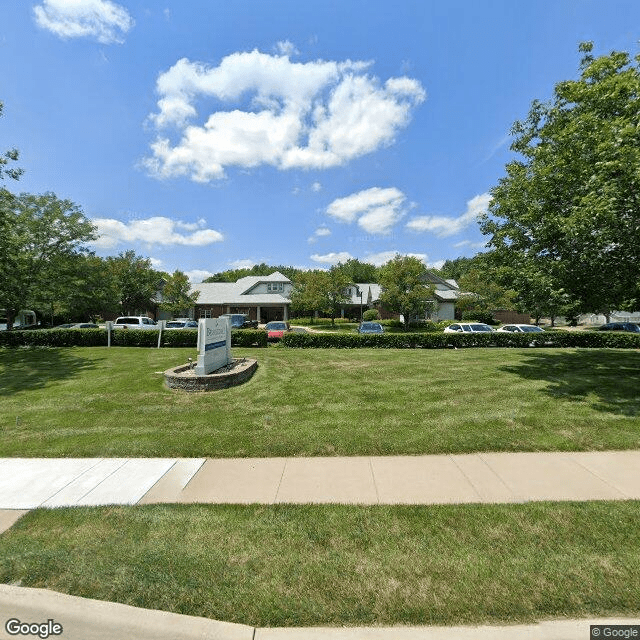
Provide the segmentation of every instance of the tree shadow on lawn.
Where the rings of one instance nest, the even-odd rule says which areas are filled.
[[[540,350],[527,353],[527,359],[520,364],[501,367],[503,371],[516,374],[526,379],[545,380],[550,383],[543,391],[552,397],[572,401],[583,401],[589,396],[595,397],[596,401],[591,405],[599,411],[634,417],[640,415],[640,351],[609,350],[547,351]]]
[[[70,378],[78,375],[82,372],[95,368],[96,364],[93,360],[79,356],[68,349],[62,348],[18,348],[16,349],[3,349],[0,358],[0,396],[12,395],[18,392],[42,388],[51,382]]]

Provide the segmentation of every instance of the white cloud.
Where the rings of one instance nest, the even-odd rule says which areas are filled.
[[[214,275],[214,273],[206,270],[199,270],[195,270],[187,271],[185,273],[192,284],[203,282],[207,278]]]
[[[440,216],[423,216],[415,218],[409,221],[406,226],[408,229],[419,232],[431,232],[440,237],[445,237],[458,233],[471,224],[476,221],[479,215],[487,210],[492,196],[488,193],[484,193],[476,196],[467,202],[467,209],[462,215],[456,218]]]
[[[42,4],[33,8],[37,25],[47,30],[62,38],[91,37],[104,44],[123,42],[123,36],[134,26],[134,21],[125,8],[108,0],[43,0]]]
[[[471,240],[464,240],[454,244],[454,248],[458,248],[467,247],[473,249],[479,249],[486,248],[487,241],[472,242]]]
[[[320,227],[314,231],[313,235],[308,238],[308,242],[311,243],[315,242],[318,238],[330,236],[332,232],[329,228],[325,227]]]
[[[322,190],[322,184],[319,182],[314,182],[311,186],[311,190],[314,192],[318,192]]]
[[[378,266],[385,264],[394,258],[397,254],[405,255],[417,258],[426,264],[426,261],[428,257],[426,254],[412,253],[401,253],[397,251],[386,251],[373,254],[368,254],[363,258],[363,262],[369,263]]]
[[[281,55],[287,56],[289,57],[300,53],[293,43],[287,40],[283,41],[279,41],[276,45],[276,51]]]
[[[384,188],[374,187],[333,201],[327,208],[327,214],[340,222],[351,223],[357,219],[358,225],[369,233],[376,234],[387,234],[396,223],[405,215],[407,207],[405,206],[406,196],[396,188]]]
[[[158,111],[148,117],[158,130],[169,129],[169,134],[159,134],[151,145],[151,154],[143,164],[158,177],[188,176],[195,181],[204,182],[224,178],[227,166],[250,168],[267,164],[282,169],[320,169],[338,166],[393,142],[397,131],[408,124],[413,109],[425,99],[425,93],[419,81],[406,77],[392,78],[384,82],[366,73],[372,63],[348,60],[341,62],[319,60],[305,63],[293,62],[287,57],[290,49],[285,42],[280,44],[281,55],[270,55],[256,51],[235,53],[223,58],[218,66],[214,67],[182,58],[157,79]],[[202,106],[209,99],[209,107]]]
[[[113,219],[95,218],[91,221],[98,227],[98,239],[93,243],[95,247],[106,248],[113,248],[119,244],[126,243],[142,242],[148,244],[198,246],[205,246],[225,239],[220,232],[210,229],[204,228],[205,221],[201,220],[196,223],[185,223],[164,217],[153,217],[146,219],[136,220],[126,223]],[[184,230],[190,233],[179,233]]]
[[[162,260],[156,258],[150,257],[149,259],[151,264],[153,268],[157,270],[161,270],[164,264]]]
[[[353,256],[347,252],[333,252],[328,254],[322,255],[314,254],[309,257],[315,262],[326,264],[332,264],[343,263],[348,260],[353,258]]]
[[[246,268],[249,269],[258,263],[254,260],[250,259],[240,259],[229,262],[229,265],[234,269],[242,269]]]

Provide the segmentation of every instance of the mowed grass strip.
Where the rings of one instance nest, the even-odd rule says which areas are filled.
[[[281,506],[231,506],[189,505],[38,510],[31,512],[0,538],[0,581],[139,606],[260,626],[369,625],[407,625],[529,621],[551,617],[640,615],[640,538],[637,534],[640,508],[639,502],[609,502],[411,507]]]
[[[234,356],[255,356],[260,366],[251,380],[240,387],[208,393],[173,392],[164,386],[162,371],[185,362],[194,352],[187,349],[97,348],[34,349],[0,349],[0,456],[152,456],[219,457],[425,454],[500,451],[593,450],[640,448],[640,350],[560,349],[359,350],[234,349]]]

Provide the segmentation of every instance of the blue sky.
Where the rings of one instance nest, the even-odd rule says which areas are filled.
[[[514,120],[525,118],[532,99],[549,99],[556,82],[578,76],[578,42],[592,39],[597,55],[620,49],[638,54],[640,4],[635,0],[462,1],[212,0],[4,0],[0,28],[0,98],[5,104],[0,124],[0,150],[17,146],[24,175],[11,189],[34,193],[51,191],[78,204],[102,232],[94,251],[106,257],[131,248],[165,271],[185,270],[195,283],[213,272],[263,262],[321,269],[351,257],[381,265],[395,253],[418,255],[429,265],[477,252],[484,243],[475,218],[487,207],[489,189],[497,183],[511,157],[508,132]]]

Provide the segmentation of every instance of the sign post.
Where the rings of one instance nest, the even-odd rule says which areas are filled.
[[[200,318],[198,329],[198,356],[195,371],[195,375],[206,375],[231,363],[231,335],[230,318],[204,319]]]

